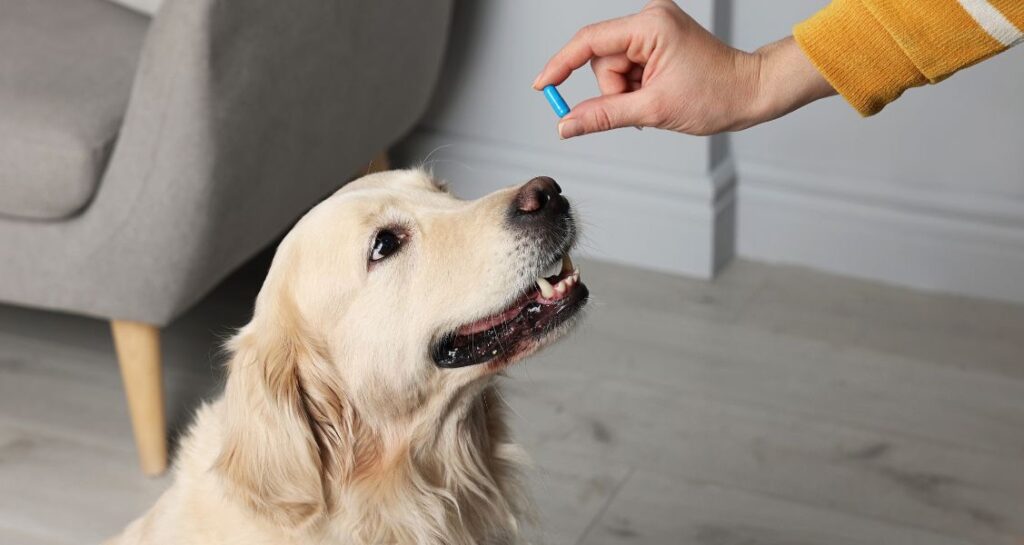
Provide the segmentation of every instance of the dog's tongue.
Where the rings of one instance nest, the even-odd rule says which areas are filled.
[[[537,292],[533,291],[525,295],[505,310],[497,314],[493,315],[463,326],[457,330],[456,334],[460,336],[469,335],[483,331],[508,321],[518,315],[525,303],[535,298]]]

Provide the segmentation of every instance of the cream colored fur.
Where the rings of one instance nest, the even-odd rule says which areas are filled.
[[[517,475],[525,456],[508,435],[495,376],[502,369],[486,364],[446,370],[435,367],[426,350],[436,334],[500,310],[535,280],[542,264],[504,223],[514,187],[475,201],[459,201],[434,184],[424,171],[379,172],[350,184],[309,212],[282,241],[256,304],[253,319],[229,342],[228,376],[224,396],[202,407],[177,454],[174,483],[154,506],[109,543],[118,545],[503,544],[519,543],[519,528],[528,510]],[[378,228],[399,225],[410,233],[399,254],[368,268],[367,250]]]

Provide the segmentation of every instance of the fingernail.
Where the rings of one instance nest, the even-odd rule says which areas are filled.
[[[538,74],[532,84],[532,87],[536,89],[538,87],[542,74],[543,76],[543,71],[542,73]]]
[[[582,129],[578,121],[574,119],[565,119],[558,123],[558,132],[561,139],[567,139],[581,134]]]

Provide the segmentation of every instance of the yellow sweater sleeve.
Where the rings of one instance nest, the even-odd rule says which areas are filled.
[[[909,88],[940,81],[957,71],[1001,52],[1024,39],[1024,0],[834,0],[829,6],[793,28],[793,36],[807,56],[837,92],[864,116],[875,114]]]

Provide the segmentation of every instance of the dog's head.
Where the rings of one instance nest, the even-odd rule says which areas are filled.
[[[567,256],[577,237],[569,204],[554,181],[544,176],[474,201],[461,201],[442,189],[421,170],[378,173],[356,181],[312,210],[287,236],[273,265],[275,282],[268,282],[266,297],[291,297],[305,325],[319,333],[348,388],[366,395],[384,394],[387,401],[416,392],[418,397],[434,393],[421,391],[439,380],[449,387],[497,370],[521,358],[564,330],[564,324],[583,306],[588,294]]]
[[[304,520],[321,509],[328,491],[320,478],[351,479],[388,456],[387,441],[402,443],[406,434],[429,434],[432,426],[480,391],[492,376],[565,332],[589,295],[568,255],[578,234],[569,203],[554,180],[543,176],[470,202],[455,198],[421,170],[378,172],[351,183],[310,211],[282,241],[257,302],[253,319],[231,343],[235,353],[227,388],[228,419],[227,444],[218,464],[230,480],[245,487],[259,510],[288,514],[288,521]],[[283,454],[276,450],[280,444],[303,445]]]

